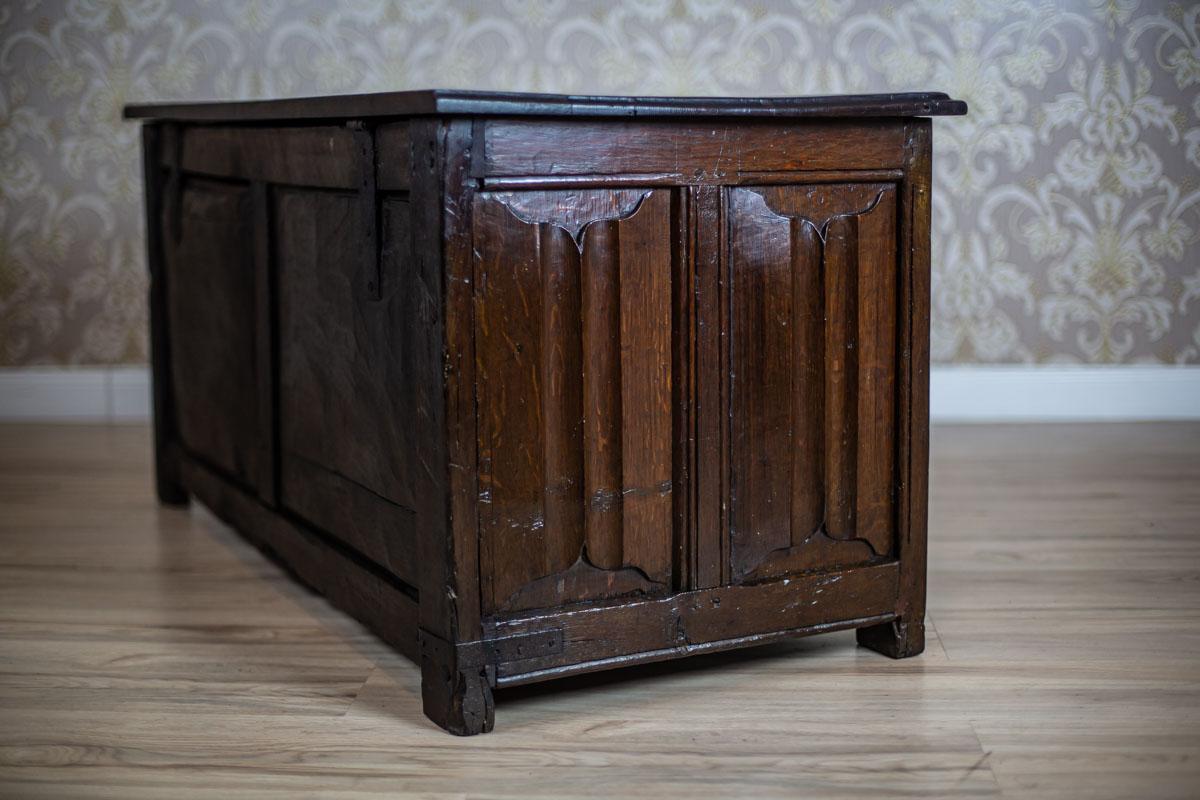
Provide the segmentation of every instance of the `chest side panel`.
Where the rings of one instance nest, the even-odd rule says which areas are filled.
[[[250,190],[247,185],[195,177],[182,178],[175,212],[167,215],[166,259],[169,276],[167,306],[172,335],[171,348],[172,381],[179,439],[190,452],[253,489],[263,484],[270,469],[265,433],[259,417],[257,387],[260,372],[270,367],[259,362],[255,344],[258,321]]]
[[[390,197],[380,202],[387,282],[377,294],[371,284],[376,278],[376,255],[361,233],[359,198],[355,194],[281,188],[275,194],[274,221],[278,307],[280,397],[278,408],[281,504],[342,539],[391,572],[411,581],[415,573],[416,495],[423,483],[410,458],[417,448],[412,393],[405,389],[414,376],[414,341],[402,324],[408,314],[419,315],[419,296],[398,286],[400,269],[389,263],[395,249],[407,264],[408,201]]]

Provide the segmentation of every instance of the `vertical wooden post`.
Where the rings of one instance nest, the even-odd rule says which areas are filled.
[[[147,265],[149,274],[148,303],[150,322],[150,347],[151,351],[153,419],[156,493],[160,502],[167,505],[187,505],[188,496],[179,479],[179,467],[171,449],[174,426],[174,407],[171,386],[167,302],[167,281],[163,232],[164,189],[161,159],[164,142],[163,124],[148,122],[142,127]]]
[[[896,621],[857,630],[858,643],[894,658],[910,657],[924,651],[924,623],[926,591],[929,416],[929,351],[930,273],[931,119],[917,118],[905,122],[907,148],[904,180],[900,194],[902,227],[900,240],[901,254],[899,278],[901,315],[898,396],[900,410],[897,443],[898,496],[897,545],[900,567]]]
[[[472,182],[470,175],[472,151],[472,123],[468,120],[423,119],[412,124],[412,190],[414,198],[414,263],[421,291],[429,292],[438,316],[431,332],[425,386],[419,389],[417,424],[430,433],[421,447],[432,484],[429,492],[422,492],[420,518],[429,521],[419,533],[418,551],[421,567],[419,602],[423,706],[426,716],[453,734],[469,735],[490,731],[494,722],[490,675],[482,659],[478,565],[478,546],[473,325]]]

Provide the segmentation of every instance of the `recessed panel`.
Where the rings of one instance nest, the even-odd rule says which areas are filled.
[[[485,612],[507,612],[621,595],[660,594],[670,590],[673,546],[672,376],[672,288],[677,256],[673,248],[674,195],[670,190],[628,190],[481,193],[474,207],[481,563]]]
[[[895,401],[897,358],[897,211],[894,184],[858,183],[734,188],[728,191],[728,254],[731,283],[730,545],[731,577],[735,582],[875,561],[892,555],[895,535]]]
[[[256,346],[256,280],[253,253],[250,192],[248,185],[187,178],[180,194],[177,223],[167,218],[165,228],[171,367],[178,434],[185,448],[234,479],[254,489],[265,484],[270,463],[258,408],[257,389],[260,370],[268,368],[259,363]]]

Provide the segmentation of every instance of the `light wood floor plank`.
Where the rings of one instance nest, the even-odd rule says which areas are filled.
[[[911,797],[1192,798],[1200,795],[1200,426],[1187,424],[962,427],[935,429],[931,485],[929,639],[925,655],[898,663],[857,647],[850,632],[498,692],[496,732],[464,740],[442,733],[420,714],[419,670],[289,578],[205,511],[159,509],[151,494],[148,431],[140,427],[0,426],[0,798],[258,798],[411,796],[437,798],[793,797],[846,798]]]

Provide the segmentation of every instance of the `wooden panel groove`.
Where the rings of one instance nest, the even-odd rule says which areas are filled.
[[[779,574],[841,564],[868,563],[891,554],[895,535],[894,376],[898,367],[895,348],[898,301],[895,279],[897,248],[893,185],[850,183],[735,189],[730,193],[730,258],[733,271],[733,458],[731,469],[731,568],[735,578],[754,582]]]
[[[825,369],[824,429],[828,438],[824,449],[826,526],[831,537],[840,539],[853,538],[856,529],[855,494],[857,459],[857,434],[858,354],[856,350],[858,328],[857,219],[841,217],[830,222],[824,249],[825,329]]]
[[[669,192],[658,192],[643,201],[639,225],[623,225],[616,240],[619,268],[620,323],[617,337],[620,343],[622,509],[623,513],[622,565],[641,567],[651,581],[661,584],[669,582],[673,545],[672,516],[672,476],[671,303],[672,259],[670,255],[671,200]]]
[[[670,192],[616,191],[482,194],[476,208],[476,305],[480,407],[482,413],[479,449],[485,514],[480,518],[484,563],[493,585],[485,608],[506,612],[581,597],[664,591],[670,583],[675,543],[673,524],[672,291],[672,202]]]
[[[689,219],[694,221],[692,236],[695,277],[694,295],[696,306],[695,337],[695,465],[695,527],[697,531],[694,588],[713,587],[724,583],[728,551],[722,507],[727,496],[724,465],[725,447],[726,370],[722,350],[726,280],[721,273],[721,209],[723,190],[713,186],[698,186],[689,193],[693,203]]]
[[[533,229],[538,270],[542,279],[541,294],[542,420],[542,459],[546,473],[543,488],[544,524],[551,534],[548,538],[549,560],[545,567],[547,573],[563,572],[578,559],[583,543],[583,437],[582,427],[583,405],[579,367],[581,356],[579,252],[566,231],[554,225],[540,224]]]
[[[623,514],[622,475],[621,340],[613,332],[621,329],[621,276],[619,227],[614,221],[598,221],[589,228],[587,245],[583,253],[584,312],[583,319],[583,338],[588,359],[580,362],[585,403],[583,421],[585,434],[584,491],[588,560],[602,569],[618,569],[623,564],[622,543]]]
[[[825,522],[825,472],[823,466],[826,451],[824,418],[826,346],[825,337],[820,335],[826,315],[825,270],[814,267],[821,262],[823,244],[818,229],[802,218],[794,217],[790,219],[792,292],[791,360],[791,427],[793,434],[791,446],[791,483],[790,546],[799,546]]]

